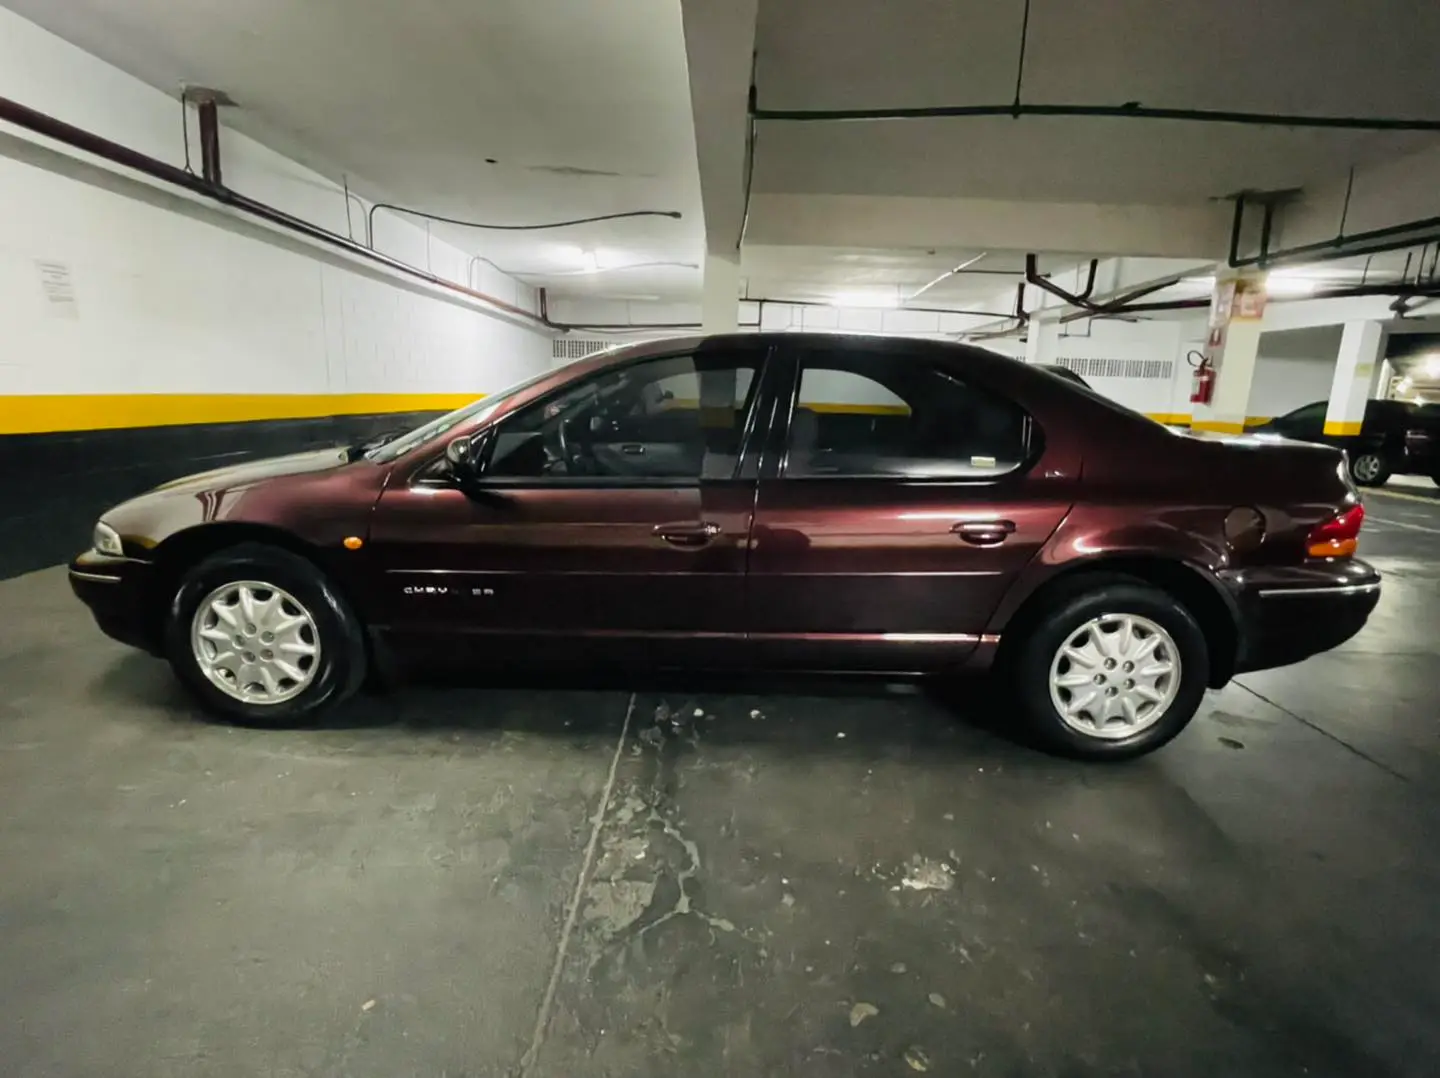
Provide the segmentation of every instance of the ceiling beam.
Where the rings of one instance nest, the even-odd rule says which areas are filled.
[[[697,154],[708,247],[713,253],[732,253],[738,250],[746,211],[751,136],[749,114],[758,0],[681,0]]]
[[[1229,203],[1194,206],[1158,206],[814,194],[780,194],[755,192],[751,200],[747,242],[783,246],[794,245],[843,248],[1061,251],[1088,256],[1144,256],[1214,260],[1225,257],[1231,221]]]

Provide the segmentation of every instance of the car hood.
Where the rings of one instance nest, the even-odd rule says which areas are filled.
[[[151,493],[191,493],[202,490],[228,490],[249,485],[258,481],[337,468],[347,463],[346,450],[333,447],[252,461],[185,476],[157,486]]]
[[[139,556],[176,534],[197,526],[226,522],[266,526],[315,544],[337,543],[347,535],[364,534],[369,513],[384,484],[389,470],[364,461],[350,463],[342,448],[329,448],[242,463],[175,479],[106,511],[100,518],[119,533],[125,546]]]

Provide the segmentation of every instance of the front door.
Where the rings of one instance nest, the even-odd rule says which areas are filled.
[[[1015,405],[902,353],[876,360],[853,347],[803,350],[795,360],[791,413],[782,451],[760,479],[750,562],[750,622],[758,656],[775,665],[904,672],[937,670],[961,663],[974,648],[1006,590],[1056,529],[1073,501],[1075,476],[1058,474],[1042,477],[1034,466],[1038,443],[1029,418]]]
[[[745,556],[753,508],[754,482],[738,478],[744,433],[760,380],[760,353],[736,349],[660,357],[594,374],[522,409],[475,439],[484,456],[478,481],[459,486],[453,479],[438,445],[434,462],[385,491],[371,528],[386,638],[406,656],[451,661],[626,662],[724,665],[738,658],[743,640]]]

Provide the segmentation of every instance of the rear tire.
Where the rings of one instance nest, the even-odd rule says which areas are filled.
[[[1384,485],[1392,475],[1392,469],[1381,452],[1367,451],[1354,456],[1350,462],[1351,475],[1358,486],[1377,487]]]
[[[247,543],[217,552],[185,573],[171,603],[166,623],[165,651],[175,673],[206,710],[225,719],[245,725],[288,726],[312,723],[322,712],[349,697],[361,685],[367,668],[363,631],[356,616],[320,570],[306,559],[283,549],[257,543]]]
[[[1210,677],[1210,658],[1204,633],[1189,610],[1165,592],[1144,583],[1111,577],[1096,581],[1095,587],[1057,597],[1055,604],[1030,622],[1007,670],[1026,730],[1043,749],[1071,757],[1096,760],[1128,759],[1152,752],[1179,734],[1198,710]]]

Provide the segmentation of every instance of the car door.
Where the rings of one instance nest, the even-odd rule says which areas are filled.
[[[383,633],[410,657],[485,662],[525,660],[727,664],[738,658],[744,638],[743,581],[755,480],[738,478],[744,439],[761,379],[762,351],[744,346],[655,357],[588,376],[538,400],[475,436],[482,459],[478,480],[460,485],[437,444],[433,460],[386,488],[374,515],[370,543],[380,574]]]
[[[974,649],[1007,587],[1055,531],[1074,499],[1074,473],[1036,474],[1039,433],[1028,416],[1014,404],[970,384],[891,343],[881,355],[851,346],[807,347],[785,358],[791,392],[781,412],[789,411],[762,466],[750,551],[750,623],[757,656],[766,663],[807,668],[922,671],[957,665]]]

